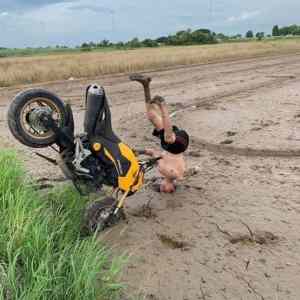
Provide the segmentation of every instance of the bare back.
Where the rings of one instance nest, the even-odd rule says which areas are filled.
[[[183,179],[184,174],[186,169],[186,164],[184,159],[183,154],[180,154],[176,155],[166,152],[162,153],[162,158],[159,162],[159,171],[162,175],[171,180]]]

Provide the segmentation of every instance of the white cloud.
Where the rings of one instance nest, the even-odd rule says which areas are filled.
[[[260,15],[261,13],[261,11],[257,10],[253,11],[247,11],[243,12],[238,16],[232,16],[227,19],[228,22],[239,22],[249,20],[254,18]]]
[[[4,17],[9,15],[9,13],[5,11],[4,11],[0,13],[0,17]]]

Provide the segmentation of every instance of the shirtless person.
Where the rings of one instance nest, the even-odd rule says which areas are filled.
[[[138,74],[134,74],[130,76],[130,80],[139,82],[143,85],[145,93],[147,117],[154,126],[153,136],[159,138],[161,142],[161,146],[164,150],[162,153],[151,149],[145,151],[145,154],[155,157],[161,156],[163,158],[158,162],[159,171],[164,178],[160,186],[160,192],[171,193],[175,192],[175,188],[176,180],[183,178],[186,167],[183,155],[189,144],[189,137],[187,133],[175,126],[172,126],[166,103],[163,97],[157,96],[151,99],[150,86],[151,78]]]

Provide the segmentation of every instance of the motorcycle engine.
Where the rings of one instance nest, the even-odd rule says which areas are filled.
[[[80,137],[81,146],[83,147],[79,152],[79,157],[76,158],[76,155],[73,150],[67,149],[60,154],[59,165],[66,177],[72,181],[81,194],[88,194],[94,192],[98,192],[102,189],[103,185],[110,185],[109,178],[110,180],[109,171],[103,162],[90,151],[90,145],[88,141],[84,135]]]

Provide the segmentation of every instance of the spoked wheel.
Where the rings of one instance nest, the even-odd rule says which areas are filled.
[[[64,127],[67,117],[67,113],[63,101],[54,94],[48,91],[41,89],[29,89],[19,94],[13,99],[8,112],[8,122],[9,128],[14,137],[19,140],[23,144],[35,148],[47,147],[55,143],[56,138],[54,133],[52,130],[45,127],[42,121],[42,116],[51,116],[57,126],[60,127]]]
[[[122,220],[126,219],[125,214],[123,209],[120,209],[117,214],[113,213],[116,202],[115,198],[109,197],[104,199],[93,203],[87,207],[83,222],[82,233],[86,235],[94,234],[96,232],[100,232],[118,223]]]

